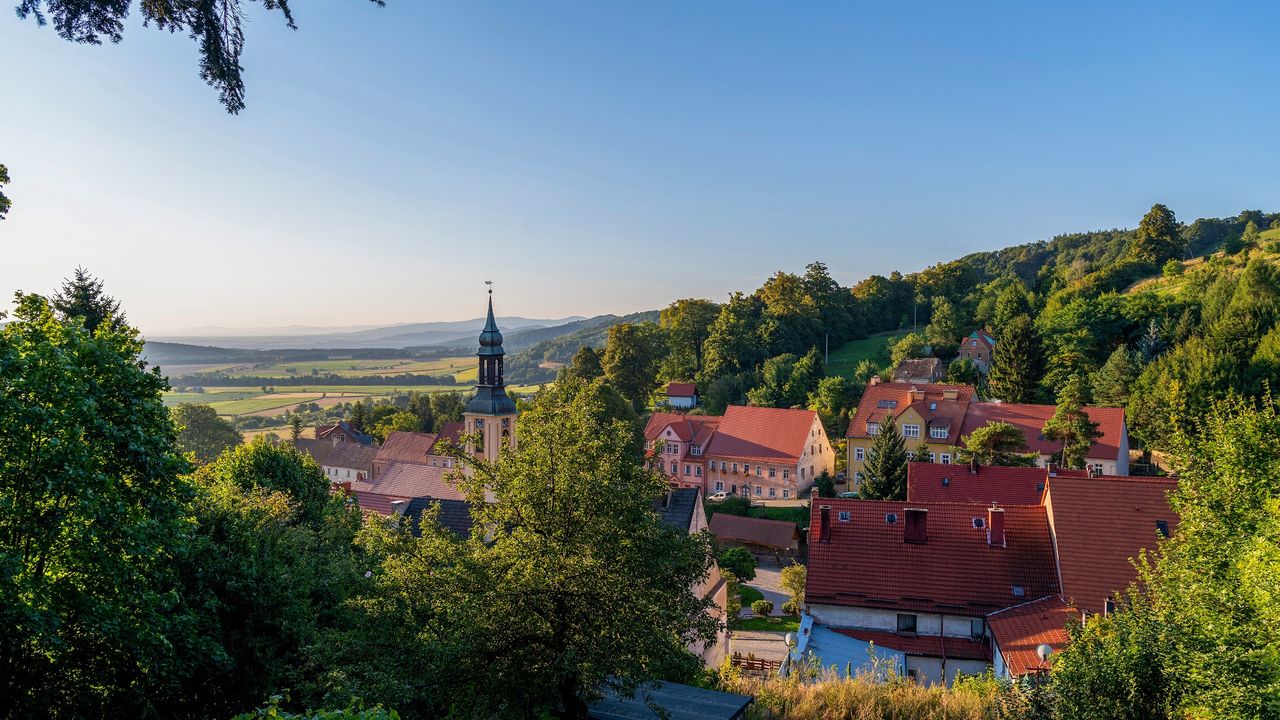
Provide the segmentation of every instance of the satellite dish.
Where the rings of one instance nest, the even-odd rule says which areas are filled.
[[[1052,647],[1046,643],[1042,643],[1036,647],[1036,654],[1042,662],[1047,662],[1052,652]]]
[[[797,638],[795,632],[788,632],[785,636],[785,643],[788,648],[794,648],[797,643]]]

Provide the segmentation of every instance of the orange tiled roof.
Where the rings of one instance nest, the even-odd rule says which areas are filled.
[[[1052,417],[1056,409],[1056,405],[1043,405],[984,402],[970,406],[959,435],[963,437],[992,422],[1004,421],[1022,429],[1026,438],[1028,449],[1040,454],[1049,455],[1061,450],[1061,443],[1044,440],[1042,433],[1044,423]],[[1102,435],[1096,440],[1086,456],[1092,458],[1116,458],[1119,454],[1119,444],[1125,422],[1124,408],[1084,407],[1085,412],[1092,422],[1096,422]]]
[[[1168,504],[1167,494],[1175,489],[1177,480],[1169,478],[1107,477],[1085,478],[1059,476],[1049,478],[1044,500],[1050,513],[1061,575],[1062,595],[1086,612],[1103,612],[1107,599],[1136,580],[1136,571],[1130,561],[1144,549],[1155,550],[1160,536],[1156,521],[1164,522],[1170,534],[1176,530],[1178,517]]]
[[[787,460],[798,461],[810,440],[810,432],[817,417],[816,412],[811,410],[770,408],[743,406],[728,406],[703,455],[767,461]]]
[[[1078,610],[1067,603],[1059,596],[1053,595],[1000,611],[987,616],[987,623],[1011,675],[1018,677],[1029,673],[1048,671],[1048,665],[1040,660],[1037,649],[1041,644],[1048,644],[1055,653],[1060,650],[1068,643],[1067,623],[1080,622],[1081,615]]]
[[[979,466],[975,474],[968,465],[950,465],[912,462],[908,466],[907,499],[914,503],[950,502],[1010,505],[1039,505],[1048,474],[1047,469],[1036,467]]]
[[[391,514],[390,503],[396,500],[408,500],[412,498],[427,496],[439,499],[465,500],[465,496],[450,482],[445,479],[447,474],[455,471],[446,468],[412,463],[395,462],[391,464],[373,480],[355,481],[351,482],[351,493],[356,496],[362,509],[383,514]]]
[[[975,389],[969,385],[921,384],[890,382],[882,382],[867,387],[849,426],[846,436],[852,438],[867,438],[866,424],[880,422],[889,414],[899,415],[908,407],[913,407],[929,425],[947,426],[951,429],[948,440],[954,443],[959,429],[974,397]],[[911,394],[913,389],[924,396],[919,400],[913,400]],[[945,397],[946,391],[955,391],[956,397],[950,400]],[[928,437],[927,430],[922,430],[922,440]]]
[[[389,434],[376,456],[375,461],[379,463],[406,462],[421,464],[425,464],[430,450],[437,438],[436,434],[400,431],[396,431]]]
[[[1004,508],[1005,547],[989,545],[986,524],[989,505],[982,504],[891,502],[835,498],[812,503],[806,596],[809,603],[898,609],[979,616],[1058,591],[1057,575],[1045,508],[1041,506],[1011,506]],[[905,509],[928,509],[926,542],[904,543]],[[830,507],[828,539],[820,538],[821,507]],[[839,521],[840,512],[849,512],[849,521]],[[896,515],[896,523],[885,521],[888,514]],[[974,527],[978,517],[984,527]]]

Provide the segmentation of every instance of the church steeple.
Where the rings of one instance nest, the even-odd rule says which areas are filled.
[[[504,351],[502,345],[503,339],[495,319],[492,302],[492,291],[490,287],[487,319],[479,337],[479,347],[477,354],[479,361],[479,375],[475,393],[466,408],[467,413],[490,416],[513,415],[516,409],[513,401],[506,395],[503,375]]]

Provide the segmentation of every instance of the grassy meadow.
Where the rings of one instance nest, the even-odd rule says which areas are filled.
[[[848,342],[830,354],[826,367],[827,375],[838,375],[852,379],[855,368],[865,359],[871,359],[881,366],[888,364],[890,359],[890,347],[908,331],[891,331]]]

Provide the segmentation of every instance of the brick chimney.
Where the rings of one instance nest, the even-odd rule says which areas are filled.
[[[988,531],[988,541],[989,545],[1002,548],[1007,547],[1006,543],[1005,528],[1005,516],[1004,509],[993,505],[988,511],[988,517],[987,521]]]
[[[824,505],[820,507],[819,535],[818,540],[819,543],[829,543],[830,527],[830,506]]]
[[[880,384],[881,380],[878,375],[873,375],[868,382],[868,386],[874,386]]]
[[[969,464],[969,472],[974,475],[978,474],[980,467],[976,455],[971,457]]]
[[[946,400],[958,400],[958,390],[953,388],[943,389],[943,398]]]
[[[907,508],[903,511],[905,516],[904,529],[904,543],[923,544],[927,542],[927,524],[928,510],[919,508]]]
[[[910,389],[909,394],[911,402],[923,401],[925,393],[914,386]]]

